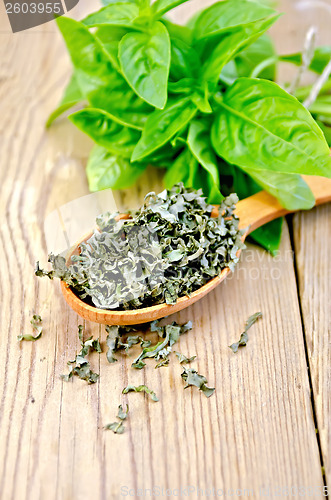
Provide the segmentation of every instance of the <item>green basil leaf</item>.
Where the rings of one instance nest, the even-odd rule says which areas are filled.
[[[211,189],[208,198],[208,202],[218,204],[222,201],[223,197],[219,189],[220,183],[218,170],[217,159],[212,147],[210,140],[210,121],[201,119],[199,120],[196,119],[191,122],[189,129],[187,141],[189,147],[192,153],[198,161],[208,173],[211,178],[209,182]]]
[[[171,53],[170,78],[172,80],[178,81],[179,80],[189,78],[198,78],[200,67],[200,59],[198,53],[190,46],[183,41],[177,38],[171,38]]]
[[[185,127],[195,115],[198,110],[188,97],[180,100],[168,100],[166,107],[162,110],[155,110],[149,117],[147,121],[140,140],[134,150],[132,157],[132,161],[140,160],[167,143],[177,132]]]
[[[276,255],[279,248],[281,239],[283,222],[283,218],[278,218],[264,225],[252,232],[248,237],[270,252],[274,256]]]
[[[235,61],[237,59],[230,59],[225,65],[222,69],[219,78],[220,82],[223,83],[227,86],[228,86],[232,85],[239,76],[238,73]]]
[[[178,94],[190,94],[193,88],[195,88],[196,82],[196,80],[192,78],[183,78],[175,82],[169,82],[168,85],[168,91],[169,93]]]
[[[110,4],[124,3],[131,4],[135,4],[136,2],[136,0],[101,0],[101,3],[105,6],[109,5]]]
[[[109,188],[118,189],[124,189],[134,184],[146,168],[146,164],[132,164],[126,159],[122,157],[114,155],[101,146],[95,146],[92,150],[90,154],[86,170],[90,191],[97,191]]]
[[[168,19],[162,17],[161,21],[166,27],[168,31],[171,38],[171,40],[176,39],[183,41],[186,45],[190,46],[192,45],[193,35],[193,31],[187,26],[177,24],[172,22]]]
[[[193,102],[202,113],[206,113],[209,114],[213,112],[209,100],[209,86],[207,82],[202,83],[201,81],[201,85],[196,87],[196,89],[192,88],[191,95],[192,102]]]
[[[112,65],[108,54],[101,44],[93,34],[89,32],[88,28],[81,23],[69,18],[63,16],[56,19],[56,21],[64,38],[74,66],[77,83],[82,93],[88,100],[93,107],[105,110],[117,121],[133,128],[142,129],[149,113],[152,108],[150,107],[134,93],[125,80],[116,70]]]
[[[310,114],[299,102],[296,98],[290,95],[273,82],[258,79],[240,78],[228,89],[220,103],[221,110],[217,115],[212,127],[212,144],[218,155],[225,159],[228,163],[237,165],[248,171],[252,169],[291,173],[318,175],[331,177],[331,159],[329,155],[329,149],[322,132]]]
[[[237,54],[252,43],[268,29],[269,29],[278,17],[278,14],[267,18],[237,27],[236,29],[224,34],[214,48],[214,39],[206,43],[202,56],[203,63],[200,74],[202,78],[207,81],[212,82],[216,84],[219,78],[222,68]]]
[[[214,4],[202,11],[195,22],[194,31],[194,35],[195,39],[199,39],[225,33],[247,24],[253,23],[275,15],[275,11],[263,5],[247,0],[225,0]]]
[[[137,95],[153,106],[161,109],[165,106],[167,99],[167,87],[170,64],[170,38],[167,30],[162,23],[156,22],[149,32],[143,33],[132,32],[125,35],[122,39],[119,45],[119,56],[122,72],[127,81]]]
[[[184,3],[188,1],[189,0],[157,0],[153,3],[152,8],[152,12],[158,17],[162,16],[164,14],[175,7]]]
[[[312,114],[320,115],[329,116],[331,117],[331,95],[320,95],[322,96],[318,96],[314,103],[310,105],[309,110]]]
[[[233,189],[238,195],[240,199],[246,198],[249,196],[258,192],[263,188],[278,199],[281,204],[289,210],[311,209],[315,203],[314,197],[308,185],[300,175],[296,174],[286,174],[278,172],[266,171],[233,167]]]
[[[262,190],[261,187],[248,175],[238,167],[222,162],[221,173],[221,181],[222,191],[224,191],[225,187],[224,183],[226,183],[229,173],[232,178],[232,184],[230,181],[230,192],[236,192],[240,200],[246,198]],[[264,225],[249,234],[249,238],[261,246],[274,255],[277,251],[279,247],[281,236],[283,219],[279,218]]]
[[[198,162],[191,152],[187,147],[180,153],[172,164],[167,170],[163,180],[166,189],[170,189],[176,184],[183,182],[186,187],[192,187],[193,185],[197,170]]]
[[[202,189],[205,196],[207,196],[210,203],[216,203],[220,198],[223,199],[222,195],[220,194],[219,189],[210,173],[205,168],[201,166],[196,158],[188,148],[185,148],[177,157],[173,164],[167,170],[164,179],[164,184],[167,189],[169,189],[175,184],[182,181],[186,188]]]
[[[99,145],[104,147],[114,154],[122,156],[126,158],[130,158],[136,144],[140,137],[140,133],[134,129],[125,127],[114,121],[108,113],[102,110],[93,108],[87,108],[70,115],[69,118],[78,128],[88,135]]]
[[[322,131],[329,146],[331,147],[331,127],[330,127],[326,125],[322,122],[318,120],[317,121],[317,122]]]
[[[312,208],[315,204],[315,199],[312,192],[307,184],[301,176],[297,174],[291,174],[269,171],[271,170],[264,170],[244,169],[253,179],[258,184],[264,189],[274,196],[287,210],[307,210]]]
[[[314,54],[313,58],[309,67],[313,71],[319,74],[321,74],[326,66],[330,60],[331,56],[331,46],[322,46],[316,48]],[[279,60],[285,62],[291,63],[300,66],[302,63],[302,53],[297,53],[293,54],[279,56]]]
[[[46,128],[50,127],[54,120],[66,111],[76,105],[80,102],[84,100],[84,96],[79,88],[75,74],[73,74],[65,90],[62,98],[60,102],[58,107],[51,113],[46,123]]]
[[[240,52],[234,61],[237,71],[238,77],[248,77],[257,66],[267,60],[271,60],[276,57],[275,49],[272,40],[269,35],[265,33],[244,50]],[[271,80],[275,80],[276,66],[275,61],[260,71],[258,77],[261,78]]]
[[[120,73],[120,64],[118,56],[118,48],[121,38],[128,32],[124,29],[111,26],[104,25],[97,28],[95,32],[95,36],[109,56],[112,66]]]
[[[83,24],[90,27],[100,26],[105,24],[108,25],[120,27],[132,28],[134,19],[139,16],[139,7],[133,2],[112,2],[112,3],[89,15],[84,19],[82,21]]]

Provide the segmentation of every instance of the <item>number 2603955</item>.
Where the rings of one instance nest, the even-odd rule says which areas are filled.
[[[7,14],[41,14],[45,13],[50,14],[52,13],[57,14],[62,14],[62,6],[61,2],[57,2],[37,3],[34,2],[30,3],[25,2],[21,3],[16,2],[14,3],[7,2],[5,5]]]

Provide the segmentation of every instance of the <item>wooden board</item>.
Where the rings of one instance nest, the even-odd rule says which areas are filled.
[[[323,486],[319,453],[310,399],[310,389],[290,240],[285,227],[280,256],[274,260],[261,250],[250,247],[235,275],[198,304],[174,317],[179,321],[194,320],[194,329],[180,339],[175,349],[187,355],[198,354],[195,366],[217,390],[210,400],[193,388],[184,390],[177,359],[173,358],[169,367],[156,370],[152,361],[142,372],[130,368],[131,358],[120,357],[116,365],[109,365],[104,354],[91,354],[91,367],[100,374],[99,383],[90,386],[78,379],[66,384],[59,375],[67,372],[67,360],[73,358],[79,348],[77,329],[80,319],[67,308],[56,283],[34,278],[34,261],[39,258],[45,263],[47,252],[43,230],[44,217],[58,206],[88,193],[84,167],[91,143],[66,122],[58,123],[49,133],[44,130],[45,119],[58,101],[69,74],[68,58],[53,23],[12,36],[0,3],[0,59],[1,153],[0,212],[1,216],[0,251],[1,340],[0,359],[0,497],[6,499],[77,499],[86,498],[117,499],[133,490],[153,488],[196,488],[191,494],[215,488],[223,492],[247,490],[262,498],[261,488],[270,488],[268,497],[275,498],[283,488],[315,488],[313,498],[318,498]],[[326,284],[305,295],[312,320],[305,320],[306,333],[324,326],[328,312]],[[324,349],[314,372],[314,380],[323,373],[315,406],[324,412],[324,420],[318,417],[322,430],[327,427],[327,352],[324,337],[320,334],[320,346],[324,341]],[[227,346],[237,340],[248,316],[260,309],[264,316],[250,331],[248,345],[235,356]],[[29,320],[34,312],[44,317],[44,334],[37,343],[17,343],[18,333],[30,330]],[[105,424],[114,421],[118,404],[129,401],[130,413],[123,436],[102,429]],[[326,265],[331,247],[309,246],[311,232],[307,232],[300,262],[307,258],[312,262],[318,257]],[[154,171],[142,179],[138,189],[123,194],[123,203],[129,205],[158,183]],[[129,383],[146,383],[161,399],[157,404],[140,394],[121,395],[121,389]],[[88,323],[85,335],[101,336],[104,348],[104,328]],[[82,1],[74,13],[78,17],[93,6]],[[322,443],[324,461],[327,465],[327,437]],[[322,227],[318,227],[313,238],[322,238]],[[304,232],[306,222],[302,219],[300,226]],[[309,293],[315,294],[312,304]]]
[[[331,447],[331,395],[330,391],[331,383],[331,322],[330,318],[331,306],[331,266],[329,257],[330,251],[331,229],[331,204],[319,207],[308,213],[295,214],[293,225],[296,261],[303,323],[312,385],[312,391],[322,454],[327,483],[331,483],[331,464],[329,451]]]

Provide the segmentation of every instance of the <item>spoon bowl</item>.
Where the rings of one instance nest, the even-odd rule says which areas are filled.
[[[180,297],[175,304],[169,305],[164,303],[144,308],[123,311],[99,309],[86,303],[78,297],[66,283],[61,280],[61,289],[64,297],[69,306],[78,314],[86,320],[107,325],[130,325],[146,323],[175,313],[191,305],[205,296],[225,279],[230,272],[230,268],[225,268],[219,275],[209,281],[189,296]],[[242,238],[244,241],[248,234],[264,224],[291,212],[282,207],[274,197],[265,191],[262,191],[256,194],[238,202],[235,213],[239,218],[239,229],[246,229]],[[315,198],[315,205],[317,205],[331,201],[331,179],[312,176],[303,176],[313,193]],[[219,209],[215,206],[211,216],[216,218]],[[78,252],[78,244],[71,254],[72,255]],[[92,233],[80,240],[86,241]],[[237,255],[239,256],[240,250]]]

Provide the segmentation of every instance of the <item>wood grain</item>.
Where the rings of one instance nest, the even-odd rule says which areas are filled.
[[[208,399],[193,388],[184,391],[177,360],[173,358],[169,367],[156,370],[152,361],[142,372],[130,368],[132,358],[120,357],[116,364],[109,366],[104,353],[91,355],[92,368],[101,375],[98,383],[90,386],[78,379],[66,384],[58,377],[67,371],[67,360],[72,359],[79,348],[77,329],[80,320],[64,303],[58,284],[34,278],[33,267],[36,259],[46,260],[47,252],[43,230],[44,217],[55,207],[88,193],[84,169],[90,143],[67,122],[58,123],[47,134],[43,128],[47,115],[56,105],[69,74],[69,61],[53,23],[15,35],[11,35],[1,2],[0,7],[0,96],[1,110],[0,133],[1,160],[0,205],[1,220],[0,243],[1,348],[0,353],[0,497],[4,499],[80,500],[84,498],[119,499],[131,488],[185,488],[250,490],[258,498],[264,498],[259,488],[270,488],[268,498],[280,497],[278,488],[305,487],[323,488],[319,452],[310,399],[310,389],[292,253],[288,232],[285,227],[280,255],[274,261],[263,251],[249,247],[235,275],[193,307],[175,316],[178,321],[193,320],[195,328],[180,339],[176,349],[187,355],[199,355],[194,365],[216,389],[215,395]],[[314,368],[314,383],[320,380],[314,393],[318,422],[326,437],[321,439],[324,461],[328,465],[327,430],[328,351],[323,334],[329,312],[326,282],[322,276],[313,289],[300,291],[307,306],[305,328],[309,338],[309,324],[315,342],[318,334],[320,354]],[[330,251],[330,238],[319,247],[328,210],[323,207],[312,216],[317,227],[312,234],[312,219],[300,218],[301,263],[308,258],[310,269],[324,271]],[[237,340],[248,316],[260,309],[264,316],[250,331],[248,345],[235,356],[227,346]],[[30,329],[29,320],[34,312],[44,317],[44,334],[36,343],[18,343],[15,336]],[[114,420],[118,404],[127,400],[130,406],[130,414],[123,436],[102,429],[104,425]],[[159,182],[151,170],[136,189],[121,194],[123,206],[136,203],[143,194]],[[161,399],[157,404],[140,394],[121,395],[121,389],[129,383],[146,383]],[[86,335],[101,336],[104,348],[105,333],[102,326],[86,323]],[[82,1],[74,13],[78,18],[97,4]],[[314,237],[317,245],[308,244]]]
[[[331,275],[330,252],[331,230],[331,204],[327,206],[317,208],[308,213],[301,213],[294,216],[294,239],[300,298],[309,365],[317,423],[327,483],[331,484],[331,463],[330,459],[331,439],[331,394],[330,390],[331,384],[331,321],[330,317],[331,305]]]

